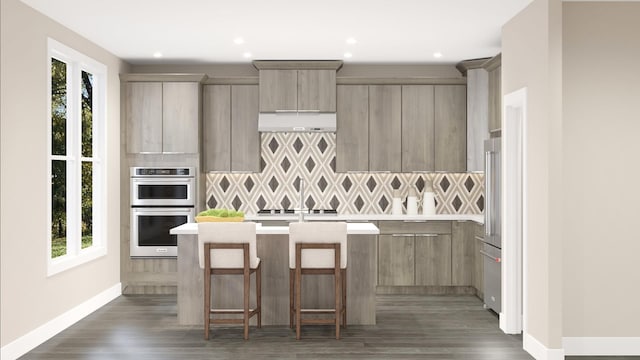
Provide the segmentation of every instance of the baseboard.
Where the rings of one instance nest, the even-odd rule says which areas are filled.
[[[563,345],[566,355],[579,356],[640,356],[640,337],[563,337]]]
[[[42,325],[8,344],[4,346],[0,349],[0,358],[4,360],[11,360],[16,359],[43,343],[75,323],[111,301],[121,295],[121,283],[118,283],[113,286]]]
[[[548,348],[528,333],[523,333],[523,348],[537,360],[564,360],[564,349],[550,349]]]
[[[376,295],[476,295],[476,290],[471,286],[376,286]]]

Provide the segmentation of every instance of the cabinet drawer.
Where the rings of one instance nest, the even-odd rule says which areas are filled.
[[[401,221],[380,221],[379,224],[380,234],[400,234],[404,233],[415,234],[451,234],[451,221],[427,221],[423,222]]]

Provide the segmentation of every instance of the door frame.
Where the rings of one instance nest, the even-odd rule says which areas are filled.
[[[527,182],[526,152],[527,126],[527,88],[525,87],[504,96],[502,114],[502,188],[501,200],[502,210],[502,285],[502,311],[500,315],[500,327],[503,332],[510,334],[526,333],[527,315],[526,307],[527,291],[527,227],[527,198],[526,194]]]

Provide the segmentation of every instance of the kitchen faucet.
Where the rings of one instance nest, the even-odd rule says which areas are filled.
[[[304,181],[300,176],[299,179],[300,199],[300,204],[299,217],[298,221],[300,222],[304,222]]]

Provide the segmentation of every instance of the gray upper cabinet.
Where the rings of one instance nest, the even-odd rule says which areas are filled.
[[[231,171],[231,85],[205,85],[203,88],[203,153],[204,167],[205,171]]]
[[[261,70],[259,73],[259,85],[260,103],[259,108],[260,112],[295,111],[298,109],[298,79],[297,70]]]
[[[337,116],[336,153],[336,172],[359,171],[367,171],[369,165],[368,161],[369,157],[369,87],[366,85],[339,85],[337,88]]]
[[[298,98],[297,109],[301,111],[336,112],[336,71],[332,70],[298,70],[298,80],[297,81],[298,91],[297,100]]]
[[[195,82],[127,82],[126,88],[127,146],[127,153],[198,153],[199,147],[200,97],[199,83]]]
[[[258,60],[253,62],[254,66],[259,70],[259,89],[260,103],[259,110],[264,113],[283,112],[317,112],[332,113],[336,112],[336,72],[342,65],[342,61],[266,61]]]
[[[127,119],[127,140],[126,147],[128,153],[160,153],[163,151],[162,146],[162,83],[158,82],[131,82],[126,84],[126,106],[125,115]]]
[[[259,172],[260,145],[257,120],[258,114],[259,91],[257,85],[205,85],[203,91],[203,117],[204,167],[205,171],[220,171]]]
[[[172,82],[168,83],[163,83],[163,98],[162,102],[163,120],[162,134],[163,144],[163,152],[168,153],[198,153],[199,147],[199,130],[200,84],[191,82]]]
[[[257,85],[233,85],[231,89],[231,171],[241,171],[260,172],[260,140],[258,130],[259,89]]]
[[[488,73],[488,89],[489,93],[488,98],[489,114],[488,127],[490,132],[500,130],[501,128],[502,104],[501,79],[501,54],[498,54],[483,65]]]
[[[406,85],[402,87],[402,172],[423,171],[434,171],[434,144],[435,139],[434,132],[434,86],[430,85]]]
[[[501,106],[501,66],[499,66],[489,72],[489,80],[488,78],[489,86],[489,131],[495,131],[501,129],[501,115],[502,111]]]
[[[435,87],[435,170],[438,171],[461,172],[466,171],[466,86],[462,85],[441,85]]]
[[[402,129],[401,121],[402,111],[401,86],[395,85],[374,85],[369,87],[369,171],[380,171],[401,172],[401,153]]]

